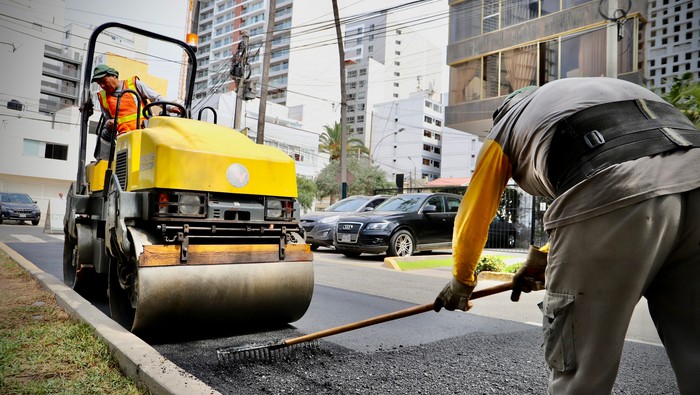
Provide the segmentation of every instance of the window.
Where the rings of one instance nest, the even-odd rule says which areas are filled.
[[[397,72],[392,73],[395,75],[393,76],[397,76],[397,77],[401,75],[399,74],[401,73]]]
[[[398,61],[394,61],[394,65],[396,66],[400,66],[400,62]]]
[[[368,52],[373,52],[373,47],[374,49],[373,45],[369,45],[371,46],[368,46]]]
[[[428,130],[424,130],[424,137],[432,138],[432,132]]]
[[[360,69],[359,71],[359,75],[361,76],[365,76],[367,73],[367,69]]]
[[[357,118],[357,122],[364,122],[364,115],[358,115]]]
[[[507,6],[503,8],[503,13],[502,28],[520,23],[529,20],[537,18],[539,13],[539,7],[538,0],[511,0],[511,3]]]
[[[399,83],[398,82],[394,82],[393,85],[395,87],[399,87]]]
[[[561,42],[561,74],[560,78],[579,77],[588,77],[605,75],[606,63],[606,36],[605,29],[599,29],[597,30],[589,31],[578,34],[562,37]]]
[[[483,5],[483,32],[485,33],[495,31],[499,29],[499,0],[484,0]]]
[[[401,45],[401,41],[400,40],[396,40],[395,43],[397,45]]]
[[[62,160],[67,161],[68,145],[56,144],[42,141],[27,139],[23,139],[23,155],[42,158]]]
[[[395,51],[395,55],[401,55],[401,52],[399,51]]]
[[[358,72],[356,71],[358,70],[350,70],[352,71],[348,71],[347,76],[348,78],[352,78],[357,77]]]

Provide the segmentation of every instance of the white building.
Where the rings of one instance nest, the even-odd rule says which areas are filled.
[[[397,174],[404,174],[405,186],[410,187],[417,185],[416,181],[420,179],[429,181],[440,177],[442,164],[441,154],[443,145],[442,136],[443,108],[439,101],[432,100],[427,92],[419,92],[411,95],[406,99],[380,103],[374,106],[374,114],[370,134],[370,158],[373,163],[388,173],[389,180],[394,180]]]
[[[440,93],[441,74],[434,71],[440,69],[434,61],[444,56],[442,50],[400,22],[398,14],[379,12],[376,16],[347,24],[345,28],[344,48],[346,61],[348,65],[346,69],[347,101],[348,107],[347,122],[353,137],[363,140],[367,146],[370,142],[370,134],[367,127],[371,125],[372,111],[375,104],[391,100],[407,99],[412,92],[431,92],[431,96]]]
[[[42,4],[46,9],[41,13],[30,12],[32,8],[23,6],[21,1],[12,3],[0,2],[0,11],[3,15],[0,27],[3,54],[0,58],[0,159],[0,191],[26,192],[38,202],[45,215],[49,198],[58,198],[60,192],[65,194],[77,171],[78,125],[79,114],[76,105],[78,101],[81,72],[82,52],[65,42],[66,33],[62,24],[63,4]]]

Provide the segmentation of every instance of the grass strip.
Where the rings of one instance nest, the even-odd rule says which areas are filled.
[[[53,295],[41,288],[32,277],[4,252],[0,249],[0,394],[94,394],[98,393],[133,394],[149,394],[146,390],[138,388],[132,380],[122,374],[107,345],[95,336],[92,327],[72,318],[56,304]]]

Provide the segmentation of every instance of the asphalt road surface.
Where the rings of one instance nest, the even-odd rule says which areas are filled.
[[[273,359],[247,358],[243,355],[225,353],[232,347],[273,342],[430,302],[450,277],[449,269],[397,272],[382,266],[382,257],[370,256],[350,259],[321,248],[315,255],[315,293],[309,310],[301,320],[283,328],[223,328],[219,331],[173,338],[164,336],[147,340],[161,354],[222,393],[233,394],[537,394],[546,393],[547,371],[541,352],[542,336],[536,304],[542,297],[541,293],[525,294],[519,303],[511,303],[506,293],[474,301],[475,307],[468,313],[430,312],[326,338],[306,347],[283,348]],[[677,394],[678,390],[667,358],[647,318],[634,318],[626,344],[613,394]],[[47,272],[62,280],[62,235],[45,235],[40,227],[7,223],[0,225],[0,240]],[[223,350],[224,359],[218,357],[217,350]],[[496,284],[484,280],[482,287]]]

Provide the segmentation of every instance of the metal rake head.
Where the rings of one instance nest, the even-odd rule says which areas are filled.
[[[260,344],[252,344],[241,346],[234,346],[217,349],[217,358],[220,364],[229,364],[250,361],[261,361],[270,362],[287,359],[294,350],[303,349],[313,349],[318,348],[318,341],[310,341],[310,342],[288,345],[283,342]]]

